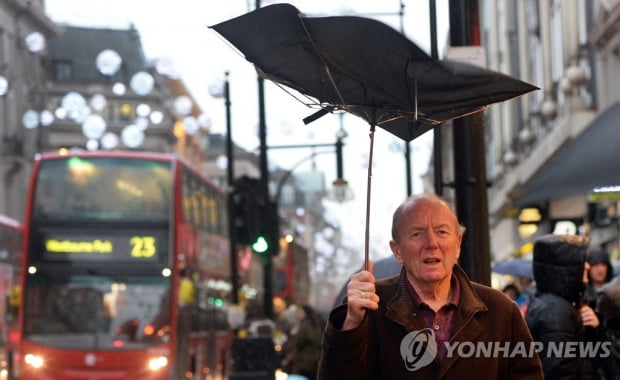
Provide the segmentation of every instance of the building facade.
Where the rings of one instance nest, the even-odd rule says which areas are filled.
[[[490,107],[485,113],[486,153],[488,188],[489,229],[492,261],[531,254],[531,244],[536,237],[548,233],[590,234],[592,247],[602,246],[609,249],[614,259],[618,256],[618,192],[615,186],[620,185],[620,165],[615,157],[620,140],[614,130],[620,117],[620,92],[615,79],[620,66],[620,5],[619,1],[509,0],[484,0],[479,2],[481,39],[486,51],[488,68],[511,75],[538,86],[540,90]],[[443,173],[453,173],[454,165],[449,151],[443,151]],[[451,133],[443,133],[443,146],[452,147]],[[433,171],[431,167],[426,183],[428,188]],[[608,190],[602,193],[595,192],[599,187]]]
[[[36,133],[24,127],[24,119],[31,120],[35,112],[44,106],[46,99],[46,63],[48,48],[45,41],[58,35],[61,31],[50,19],[45,16],[43,0],[31,1],[7,0],[0,3],[0,132],[2,137],[0,147],[0,214],[22,221],[24,210],[22,196],[26,191],[32,160],[36,151]]]

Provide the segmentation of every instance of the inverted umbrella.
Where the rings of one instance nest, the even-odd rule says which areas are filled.
[[[307,17],[290,4],[274,4],[218,24],[211,27],[240,51],[248,61],[252,62],[261,76],[272,81],[287,91],[292,89],[302,96],[297,98],[310,107],[316,107],[320,110],[303,121],[307,123],[329,112],[343,110],[363,118],[370,124],[370,148],[368,174],[366,230],[366,263],[368,258],[370,187],[374,130],[377,125],[406,141],[410,141],[437,125],[449,120],[485,110],[490,104],[510,99],[538,88],[509,76],[460,62],[434,60],[403,35],[387,25],[372,19],[353,16]]]

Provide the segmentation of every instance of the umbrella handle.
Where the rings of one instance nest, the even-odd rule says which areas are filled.
[[[369,267],[369,248],[370,226],[370,208],[371,192],[372,170],[372,166],[374,145],[374,141],[375,125],[371,123],[370,134],[369,132],[370,142],[369,154],[368,171],[367,188],[366,211],[365,240],[365,247],[364,270],[368,271]]]

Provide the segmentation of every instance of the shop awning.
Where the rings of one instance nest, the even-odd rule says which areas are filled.
[[[551,158],[525,186],[523,191],[515,203],[519,207],[580,194],[587,195],[593,188],[620,185],[620,102],[604,110],[593,122],[578,135],[558,150]]]

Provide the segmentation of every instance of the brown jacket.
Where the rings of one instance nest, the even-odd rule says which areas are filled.
[[[401,347],[401,342],[408,333],[427,329],[406,288],[406,276],[403,268],[400,275],[377,281],[376,290],[380,298],[379,309],[368,313],[361,325],[355,329],[347,331],[339,331],[346,315],[346,305],[342,305],[333,310],[324,333],[323,346],[318,378],[322,380],[357,379],[458,379],[468,378],[478,380],[489,379],[543,379],[542,366],[537,353],[531,347],[532,338],[516,304],[499,291],[470,281],[460,267],[455,266],[454,273],[460,285],[461,292],[450,340],[452,354],[442,361],[435,360],[414,370],[408,370],[401,352],[418,353],[422,343]],[[496,352],[490,355],[483,353],[490,348]],[[472,347],[477,347],[479,354],[473,353]]]

